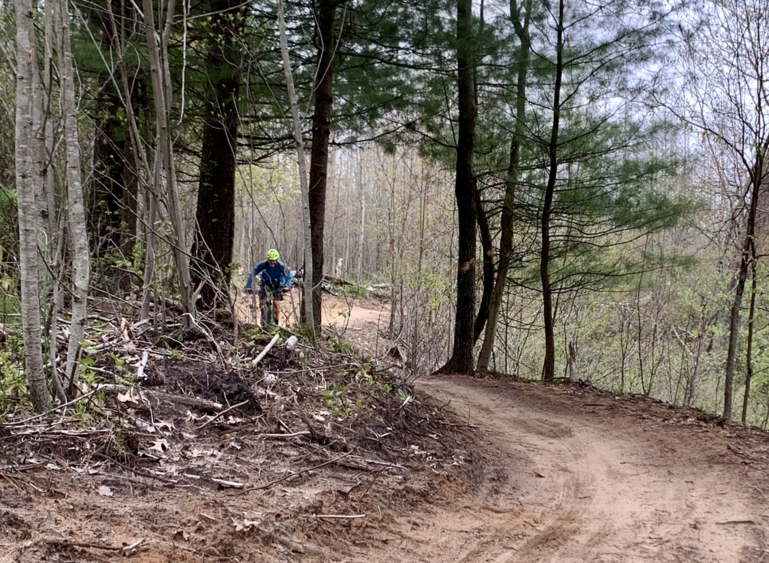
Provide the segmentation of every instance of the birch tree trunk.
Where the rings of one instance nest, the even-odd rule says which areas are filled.
[[[48,230],[46,259],[49,267],[45,269],[46,281],[50,281],[51,303],[49,321],[49,346],[53,349],[59,327],[58,319],[63,308],[63,294],[60,289],[60,276],[47,272],[59,272],[62,260],[62,249],[66,238],[63,227],[59,229],[58,223],[61,219],[56,209],[54,171],[46,168],[45,199],[48,215]],[[43,82],[44,107],[52,107],[53,57],[55,40],[54,25],[55,19],[54,3],[48,2],[45,7],[45,36]],[[57,354],[50,353],[51,375],[56,387],[57,396],[62,404],[68,401],[63,383],[59,375]],[[44,128],[46,157],[49,163],[53,160],[54,140],[53,119],[46,119]]]
[[[58,0],[55,10],[59,32],[58,54],[63,124],[65,147],[69,230],[73,264],[71,321],[65,377],[66,388],[71,391],[75,382],[81,343],[83,339],[87,317],[87,297],[90,278],[89,252],[80,168],[80,157],[78,139],[75,92],[70,37],[67,0]]]
[[[174,246],[174,256],[179,278],[181,300],[184,313],[184,325],[187,329],[195,315],[194,303],[192,299],[190,275],[184,224],[180,206],[175,170],[170,128],[170,80],[167,61],[167,46],[175,4],[174,0],[170,0],[167,9],[165,27],[162,34],[156,32],[152,0],[143,0],[143,6],[151,76],[156,114],[158,149],[162,155],[165,168],[168,193],[167,201],[170,218],[176,238]]]
[[[304,293],[303,297],[305,322],[311,330],[315,330],[313,295],[313,266],[312,235],[310,218],[309,189],[301,124],[289,57],[283,5],[283,0],[278,0],[278,20],[280,32],[280,44],[292,116],[299,169],[300,185],[302,196],[305,268],[304,277]]]
[[[42,335],[40,311],[37,238],[39,209],[35,196],[35,187],[45,182],[44,173],[44,144],[36,128],[34,113],[40,112],[41,95],[39,85],[32,5],[24,0],[15,0],[17,61],[15,148],[16,176],[20,242],[21,306],[26,376],[33,407],[40,414],[49,408],[51,399],[46,382],[41,347]]]

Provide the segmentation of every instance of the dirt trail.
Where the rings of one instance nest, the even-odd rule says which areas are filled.
[[[418,379],[416,395],[429,394],[435,399],[405,408],[399,419],[378,414],[402,411],[401,400],[372,402],[366,394],[367,418],[335,421],[336,436],[354,438],[353,424],[374,435],[343,454],[309,441],[301,432],[278,435],[257,419],[236,416],[216,420],[161,401],[129,409],[107,402],[129,422],[122,443],[136,452],[124,458],[105,448],[115,431],[100,427],[0,427],[0,563],[136,561],[140,563],[224,561],[293,563],[318,559],[346,563],[636,563],[769,563],[769,433],[720,424],[708,414],[639,397],[617,397],[589,387],[541,384],[502,379],[443,376]],[[390,358],[390,343],[382,336],[389,320],[386,306],[373,299],[352,302],[328,299],[324,304],[330,332],[378,357]],[[283,371],[297,379],[273,380],[265,404],[287,429],[300,429],[308,420],[287,408],[290,396],[297,405],[296,382],[311,389],[326,381],[321,364],[313,364],[320,374],[303,380],[305,369]],[[154,365],[168,382],[194,395],[201,382],[231,377],[192,357],[193,347],[187,360]],[[236,482],[245,488],[234,491],[216,484]],[[328,420],[316,407],[312,421]],[[475,475],[478,481],[468,488],[464,478]],[[445,417],[435,411],[446,409],[457,416]],[[396,457],[379,460],[378,454],[385,451]]]
[[[767,533],[769,511],[764,498],[766,472],[752,470],[728,450],[729,432],[715,426],[653,417],[622,406],[622,401],[609,395],[584,396],[566,387],[544,387],[529,383],[450,377],[424,378],[417,386],[474,425],[495,457],[496,471],[474,495],[445,499],[428,514],[415,515],[374,539],[378,541],[358,560],[374,562],[414,561],[499,562],[757,562],[769,560]],[[666,405],[648,403],[665,412]]]

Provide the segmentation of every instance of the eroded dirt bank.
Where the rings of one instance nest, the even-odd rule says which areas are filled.
[[[469,424],[476,426],[483,446],[492,452],[498,465],[487,483],[480,484],[476,494],[445,498],[430,511],[402,520],[399,525],[381,533],[379,544],[359,556],[355,561],[560,562],[757,562],[769,560],[767,548],[767,442],[765,434],[721,427],[704,415],[637,398],[617,398],[612,395],[566,387],[549,387],[506,380],[481,380],[458,377],[423,378],[418,387],[442,404],[446,403]]]

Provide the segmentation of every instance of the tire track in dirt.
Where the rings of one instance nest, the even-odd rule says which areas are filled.
[[[486,448],[496,457],[498,476],[475,494],[449,499],[428,514],[415,515],[391,530],[387,545],[366,554],[365,560],[373,562],[410,561],[480,563],[545,562],[562,563],[666,562],[739,563],[769,561],[765,540],[769,510],[752,499],[749,488],[740,483],[735,468],[714,459],[707,440],[687,442],[693,432],[672,432],[628,414],[590,411],[559,389],[521,383],[452,377],[430,377],[416,386],[453,410],[464,419],[476,426]]]

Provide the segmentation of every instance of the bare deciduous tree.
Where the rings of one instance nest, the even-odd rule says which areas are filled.
[[[66,150],[66,171],[69,233],[72,252],[72,262],[73,270],[71,298],[72,296],[70,331],[65,379],[68,388],[71,389],[75,381],[81,342],[83,340],[87,318],[87,300],[90,277],[89,251],[80,167],[79,139],[77,125],[77,108],[67,6],[67,0],[58,0],[55,9],[58,32],[58,56],[64,138]]]
[[[759,198],[769,172],[766,157],[769,146],[769,95],[766,77],[769,73],[769,45],[766,41],[766,18],[769,8],[767,0],[726,0],[706,3],[699,15],[703,18],[691,35],[685,37],[686,52],[691,82],[687,97],[672,110],[716,140],[742,166],[740,186],[745,225],[740,245],[740,255],[729,319],[729,340],[725,369],[723,418],[731,421],[735,373],[738,351],[741,310],[745,288],[752,262],[751,247],[755,239]]]
[[[45,152],[42,117],[41,96],[32,4],[24,0],[16,0],[16,79],[16,125],[15,138],[16,178],[20,239],[21,300],[26,376],[33,405],[37,412],[43,412],[49,408],[51,398],[46,383],[41,347],[42,337],[40,310],[37,234],[42,201],[36,201],[36,187],[45,184],[44,170]]]
[[[175,233],[174,256],[178,275],[182,305],[185,315],[184,326],[189,326],[195,315],[195,305],[193,301],[184,223],[181,211],[170,128],[171,84],[167,50],[173,21],[175,1],[171,0],[166,8],[166,20],[160,31],[156,30],[152,0],[143,0],[146,37],[148,48],[154,101],[158,144],[166,174],[167,194],[167,202],[170,220]]]
[[[314,330],[315,326],[313,295],[312,291],[314,278],[312,242],[312,232],[310,218],[309,188],[302,134],[301,122],[288,52],[283,5],[283,0],[278,1],[278,18],[280,29],[280,41],[283,63],[291,109],[299,172],[299,177],[302,196],[302,218],[304,241],[305,270],[304,275],[304,313],[307,326]]]

